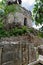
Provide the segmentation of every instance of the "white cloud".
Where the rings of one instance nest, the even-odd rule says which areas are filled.
[[[32,11],[32,10],[34,6],[35,0],[22,0],[22,6],[24,7],[28,10]]]
[[[29,4],[31,6],[33,3],[34,5],[35,0],[22,0],[22,2]]]
[[[33,25],[34,28],[38,30],[40,30],[38,29],[42,27],[42,25],[36,26],[37,25]]]

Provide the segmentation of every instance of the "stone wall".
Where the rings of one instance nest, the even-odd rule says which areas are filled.
[[[6,25],[8,29],[9,27],[10,26],[14,27],[14,26],[18,24],[21,26],[25,26],[24,25],[25,20],[24,22],[25,18],[26,18],[26,26],[28,27],[32,27],[32,16],[31,12],[22,7],[17,5],[17,7],[14,6],[17,11],[12,13],[12,12],[9,13],[6,17],[6,19],[5,17],[3,21],[5,29],[6,29]],[[11,0],[11,1],[12,1],[13,0]],[[13,26],[12,25],[13,23]]]
[[[32,35],[28,35],[30,34],[26,35],[16,37],[12,37],[8,38],[9,37],[3,38],[1,38],[0,41],[0,65],[27,65],[32,62],[36,61],[37,57],[36,59],[36,53],[37,49],[34,48],[42,44],[43,46],[43,39],[36,37]]]
[[[2,48],[0,46],[0,65],[1,65],[1,59],[2,55],[1,57],[2,53]]]
[[[20,42],[22,41],[18,42],[12,42],[14,43],[10,42],[7,42],[6,40],[6,44],[4,41],[2,45],[0,45],[2,48],[2,56],[0,52],[1,58],[0,56],[1,62],[1,64],[0,65],[27,65],[32,62],[36,60],[36,54],[34,48],[34,46],[30,45],[31,43],[26,42],[28,41],[24,41]],[[1,49],[0,48],[0,50],[1,50]]]
[[[36,47],[40,45],[43,45],[43,38],[38,38],[40,37],[34,36],[35,35],[28,33],[30,34],[26,34],[21,36],[13,37],[15,36],[11,37],[8,38],[8,37],[3,38],[3,36],[0,40],[2,42],[3,41],[7,42],[5,41],[11,42],[15,42],[25,40],[23,41],[28,41],[28,43],[34,43],[32,44]]]

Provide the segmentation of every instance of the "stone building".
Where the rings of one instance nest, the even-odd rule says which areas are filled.
[[[7,14],[6,20],[2,21],[6,24],[4,25],[9,24],[7,23],[13,24],[11,23],[15,24],[14,23],[22,25],[20,26],[24,26],[24,25],[28,27],[32,27],[32,15],[31,11],[29,11],[23,7],[19,6],[21,5],[16,4],[16,7],[14,4],[14,6],[16,10],[16,12],[11,13],[13,12],[11,12]],[[13,1],[11,0],[6,0],[9,1]],[[9,25],[7,25],[7,26],[8,26]]]
[[[15,15],[17,18],[16,20],[15,18],[15,22],[17,22],[21,23],[22,26],[25,26],[23,25],[27,26],[32,27],[32,23],[31,12],[29,11],[28,13],[27,10],[26,11],[23,7],[22,10],[22,12],[16,12]]]
[[[13,26],[14,24],[19,24],[19,25],[24,26],[24,25],[28,27],[32,27],[32,15],[31,12],[20,6],[19,6],[20,7],[20,10],[12,14],[11,12],[7,15],[6,20],[3,21],[5,25],[8,26],[8,24],[12,24],[13,23]],[[7,25],[6,24],[7,24]]]
[[[34,35],[28,33],[28,35],[27,34],[22,36],[18,36],[18,37],[11,37],[9,38],[9,37],[2,38],[0,39],[0,65],[27,65],[30,64],[32,62],[36,61],[38,59],[36,58],[36,51],[38,51],[34,48],[37,47],[38,45],[43,44],[43,42],[42,39],[39,38],[34,36]],[[16,12],[14,12],[12,13],[12,12],[9,13],[6,15],[6,18],[3,20],[3,22],[5,24],[6,28],[8,28],[8,24],[11,24],[11,26],[14,26],[12,25],[12,22],[13,24],[20,24],[21,26],[24,26],[24,25],[28,27],[32,27],[32,15],[31,12],[20,6],[18,4],[16,4],[18,6],[14,8],[16,9]],[[12,0],[9,0],[9,1],[12,1]],[[43,49],[42,49],[42,52],[43,52]],[[32,64],[31,65],[32,65]]]
[[[34,63],[35,62],[36,65],[36,62],[35,61],[37,61],[36,54],[37,53],[37,50],[35,49],[35,46],[37,48],[37,46],[39,47],[39,45],[41,45],[41,42],[43,44],[43,42],[42,39],[37,37],[37,39],[36,38],[35,36],[33,37],[32,35],[30,36],[29,35],[18,36],[18,37],[10,37],[9,39],[8,37],[2,38],[0,39],[0,65],[28,65],[29,64],[29,65],[34,65],[34,64],[30,64],[31,63],[33,62]],[[41,55],[43,53],[43,47],[42,46]],[[39,51],[40,54],[40,51]],[[39,60],[38,63],[39,63]],[[39,42],[40,41],[40,43]],[[38,40],[37,40],[38,39]],[[37,44],[37,45],[36,45]]]
[[[6,42],[8,41],[3,41],[1,42],[0,43],[0,47],[1,45],[0,50],[0,65],[27,65],[32,62],[36,60],[36,56],[34,48],[34,45],[33,48],[30,48],[31,46],[30,44],[32,44],[25,41],[13,42],[8,42],[10,41]],[[31,55],[32,54],[34,55]],[[29,47],[29,46],[30,46],[30,47]]]

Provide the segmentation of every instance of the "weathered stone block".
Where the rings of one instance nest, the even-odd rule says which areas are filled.
[[[0,48],[0,65],[1,65],[1,59],[2,55],[1,57],[2,53],[2,48]]]
[[[43,55],[43,45],[40,45],[38,48],[38,53],[41,55]]]
[[[4,53],[3,52],[2,59],[2,63],[3,63],[13,60],[13,54],[15,53],[8,51],[10,52]]]
[[[0,60],[2,62],[2,65],[28,65],[29,63],[34,62],[36,60],[36,51],[35,52],[34,45],[30,43],[28,43],[24,41],[18,43],[18,44],[10,44],[10,43],[9,44],[5,44],[3,45],[3,49],[2,49],[2,55],[0,55],[0,57],[2,57],[2,60]],[[1,58],[0,59],[1,59]]]
[[[30,45],[29,46],[29,63],[36,61],[36,53],[34,47],[34,45],[32,44]]]
[[[14,65],[14,62],[12,61],[8,61],[8,62],[1,64],[4,65]]]

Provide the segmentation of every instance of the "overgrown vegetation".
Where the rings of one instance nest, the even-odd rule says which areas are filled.
[[[27,32],[27,28],[25,26],[21,28],[18,28],[16,27],[9,30],[6,30],[2,28],[0,28],[0,38],[3,37],[5,37],[16,36],[24,34]]]
[[[43,0],[35,0],[35,2],[33,10],[33,20],[34,20],[36,25],[40,25],[38,24],[42,25],[43,23],[43,14],[42,16],[43,12]],[[43,37],[43,25],[42,28],[39,29],[38,35],[39,37]]]
[[[14,13],[20,11],[21,11],[19,5],[15,4],[11,5],[10,5],[6,7],[5,6],[4,12],[5,10],[5,14],[7,14],[11,12]]]
[[[9,5],[6,4],[6,0],[2,0],[0,3],[0,22],[2,22],[5,16],[6,17],[9,13],[13,13],[14,14],[16,12],[20,12],[21,10],[21,6],[20,8],[19,4],[15,4]]]
[[[15,27],[8,30],[5,30],[4,27],[3,21],[4,19],[10,12],[14,14],[16,12],[21,11],[21,7],[17,4],[13,4],[8,6],[7,4],[6,6],[6,0],[2,0],[2,2],[0,2],[0,39],[1,37],[5,37],[16,36],[21,35],[29,32],[33,34],[34,35],[36,35],[40,37],[43,37],[43,33],[41,32],[36,33],[38,32],[32,28],[28,28],[25,26],[24,26],[20,28],[18,28],[18,25]]]
[[[0,8],[0,21],[1,23],[4,18],[5,17],[10,13],[12,12],[14,14],[16,12],[21,11],[21,9],[19,5],[15,4],[11,5],[7,6],[9,5],[5,6],[4,10],[3,8]]]
[[[3,37],[5,37],[16,36],[21,35],[27,33],[27,28],[28,27],[24,26],[20,28],[17,27],[9,29],[10,30],[6,30],[4,29],[4,25],[3,22],[5,16],[6,18],[6,14],[7,16],[10,12],[13,13],[20,11],[21,11],[21,7],[17,4],[13,4],[8,6],[7,4],[6,6],[6,2],[5,4],[6,0],[2,0],[2,1],[0,5],[0,38]]]
[[[38,31],[40,32],[38,32],[38,37],[39,37],[43,38],[43,32]]]
[[[36,25],[41,24],[43,24],[43,14],[42,16],[43,12],[43,0],[35,0],[35,2],[33,12],[33,17],[36,24]]]
[[[12,28],[7,30],[3,28],[5,27],[1,24],[0,29],[0,39],[2,37],[6,37],[15,36],[19,36],[20,34],[20,36],[24,34],[28,34],[29,33],[35,36],[42,37],[43,39],[43,34],[42,36],[43,33],[32,28],[27,28],[26,26],[20,27],[22,28],[16,27]]]

